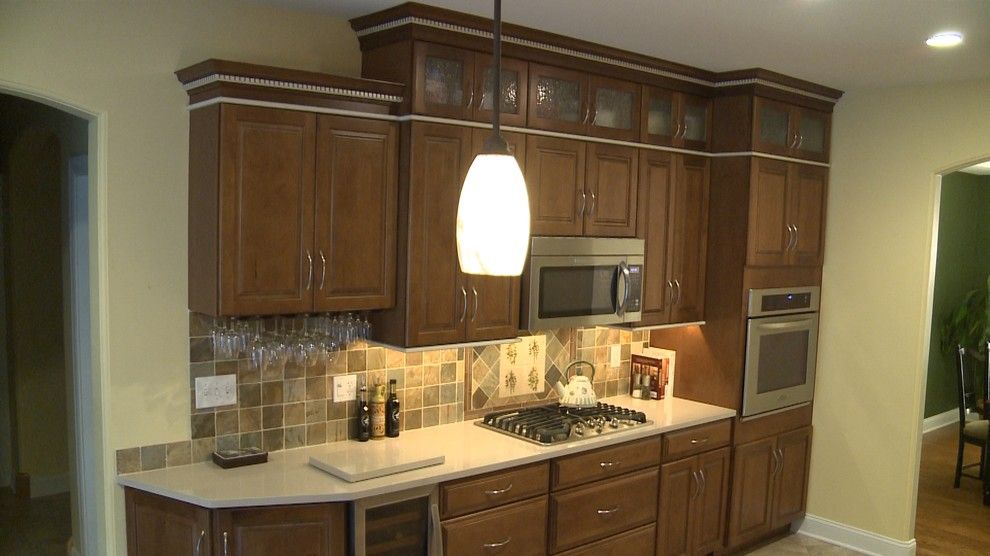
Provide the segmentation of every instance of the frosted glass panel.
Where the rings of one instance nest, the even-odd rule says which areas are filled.
[[[673,136],[673,104],[671,99],[666,97],[651,97],[649,102],[648,123],[648,132],[651,135],[668,136]]]
[[[762,143],[774,144],[782,146],[789,146],[788,138],[789,130],[789,116],[787,110],[782,110],[769,106],[763,106],[760,111],[760,139]]]
[[[576,82],[541,76],[538,80],[536,99],[537,103],[536,112],[539,117],[569,122],[579,122],[581,116],[580,112],[581,104],[580,84]]]
[[[519,83],[518,71],[503,69],[501,72],[501,81],[502,94],[501,111],[504,113],[519,114],[519,109],[518,95]],[[493,109],[492,96],[492,92],[494,88],[494,72],[493,68],[486,68],[484,75],[484,84],[480,106],[481,109],[489,111]]]
[[[425,89],[424,94],[426,103],[433,104],[460,106],[464,102],[463,79],[464,66],[461,61],[428,56],[425,61]]]
[[[633,124],[632,119],[633,94],[630,92],[606,88],[597,88],[596,93],[595,115],[593,125],[600,127],[616,129],[631,129]]]
[[[703,105],[693,104],[687,104],[684,109],[684,120],[685,130],[682,135],[684,139],[696,141],[705,141],[707,138],[707,107]]]
[[[800,149],[804,151],[820,153],[824,152],[825,138],[825,119],[813,116],[802,115],[799,131],[801,138]]]

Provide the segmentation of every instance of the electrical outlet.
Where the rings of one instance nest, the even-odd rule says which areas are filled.
[[[230,374],[208,377],[202,377],[196,378],[195,383],[196,398],[195,403],[197,409],[202,409],[221,406],[233,405],[237,403],[236,380],[236,375]]]
[[[339,402],[350,401],[356,399],[357,383],[357,376],[352,374],[333,376],[333,402]]]
[[[610,367],[618,367],[621,363],[621,350],[619,345],[611,345],[610,348]]]

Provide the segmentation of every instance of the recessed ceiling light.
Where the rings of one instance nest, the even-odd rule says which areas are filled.
[[[941,32],[933,35],[926,40],[926,44],[932,47],[940,48],[953,47],[963,42],[963,35],[958,32]]]

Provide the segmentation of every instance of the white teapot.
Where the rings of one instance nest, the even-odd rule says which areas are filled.
[[[570,377],[566,386],[559,382],[555,385],[561,407],[588,408],[597,406],[597,399],[592,382],[595,371],[594,365],[588,361],[578,360],[568,365],[563,372],[565,378],[572,367],[584,364],[591,368],[591,378],[583,375],[580,369],[576,370],[574,376]]]

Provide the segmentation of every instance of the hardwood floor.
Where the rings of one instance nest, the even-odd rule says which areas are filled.
[[[8,489],[0,489],[0,554],[15,556],[64,556],[66,552],[66,543],[71,535],[70,499],[68,493],[36,498],[28,500],[17,500]]]
[[[983,506],[981,502],[981,485],[977,479],[963,477],[959,489],[953,489],[953,480],[958,437],[958,429],[955,424],[932,431],[924,435],[922,449],[915,534],[918,555],[985,555],[990,553],[990,506]],[[963,463],[979,462],[979,448],[967,445]],[[977,469],[973,468],[969,472],[975,474]]]

